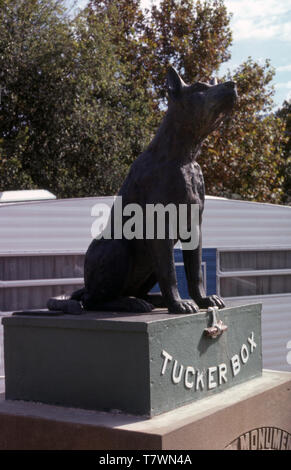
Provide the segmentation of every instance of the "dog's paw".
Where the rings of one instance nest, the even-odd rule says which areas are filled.
[[[62,311],[62,312],[67,314],[78,315],[82,313],[82,307],[79,301],[68,299],[64,299],[52,298],[47,301],[47,308],[50,310],[55,311]]]
[[[197,305],[202,309],[207,309],[208,307],[212,307],[216,306],[220,309],[224,308],[225,306],[223,299],[216,295],[211,295],[213,296],[204,297],[196,300]]]
[[[183,314],[192,313],[197,313],[199,310],[199,308],[195,302],[191,300],[180,300],[182,301],[177,301],[172,303],[168,308],[169,313],[175,313],[179,314],[179,313]]]
[[[137,298],[128,298],[127,301],[128,308],[127,310],[132,312],[139,313],[144,313],[151,312],[154,308],[154,306],[150,303],[143,299]]]

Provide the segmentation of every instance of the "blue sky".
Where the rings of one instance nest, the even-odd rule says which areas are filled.
[[[265,59],[269,59],[276,72],[273,82],[275,89],[275,94],[274,99],[276,107],[280,107],[285,99],[291,99],[291,0],[223,0],[229,12],[233,13],[231,24],[233,35],[233,44],[231,50],[232,56],[230,61],[221,67],[221,75],[228,69],[232,70],[246,60],[249,56],[260,63],[264,63]],[[78,7],[83,7],[87,4],[87,0],[77,0]],[[148,6],[152,0],[141,0],[142,6]],[[158,3],[159,0],[153,0],[153,3]],[[67,1],[71,4],[71,0]]]
[[[263,62],[269,58],[276,72],[273,82],[276,91],[274,99],[277,106],[280,106],[285,99],[291,99],[291,0],[225,0],[224,2],[229,12],[233,13],[231,24],[233,35],[232,57],[230,61],[222,67],[222,70],[235,68],[250,56],[255,60],[259,62]]]

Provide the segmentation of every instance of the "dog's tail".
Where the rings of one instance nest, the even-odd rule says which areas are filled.
[[[47,303],[47,308],[51,311],[60,311],[64,313],[76,315],[81,314],[83,310],[82,302],[84,297],[85,287],[77,290],[69,297],[62,296],[58,297],[50,298]]]

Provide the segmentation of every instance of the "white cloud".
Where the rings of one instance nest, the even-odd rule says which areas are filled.
[[[291,41],[291,0],[256,0],[255,2],[252,0],[225,0],[225,4],[229,12],[233,12],[232,27],[235,40],[254,39],[259,39],[263,40],[272,39],[277,39],[283,41]]]
[[[233,12],[235,16],[242,18],[254,18],[271,17],[284,15],[290,13],[291,4],[291,0],[230,0],[225,0],[225,4],[229,11]]]
[[[234,36],[236,40],[251,39],[270,39],[276,35],[276,25],[268,25],[268,23],[262,21],[259,23],[255,22],[251,19],[243,19],[241,20],[237,20],[233,26]]]
[[[277,67],[276,70],[278,72],[291,72],[291,64],[287,64],[289,65],[280,65],[280,67]]]
[[[287,82],[280,82],[275,85],[275,87],[280,89],[284,88],[291,89],[291,80]]]
[[[291,64],[287,64],[289,65],[280,66],[276,68],[276,71],[279,72],[291,72]]]
[[[233,13],[232,25],[234,40],[254,39],[258,40],[277,39],[283,41],[291,42],[291,0],[224,0],[225,5],[229,13]],[[159,4],[159,0],[141,0],[142,7],[149,7],[151,3]]]

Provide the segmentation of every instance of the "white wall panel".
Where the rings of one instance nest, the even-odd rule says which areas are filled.
[[[114,198],[89,198],[56,200],[39,202],[7,204],[0,204],[0,255],[10,255],[35,253],[84,253],[91,240],[91,227],[95,218],[91,216],[91,211],[94,205],[99,202],[111,205]],[[203,221],[203,246],[210,248],[238,249],[263,248],[291,248],[291,207],[231,200],[220,198],[207,197]],[[228,299],[228,304],[232,303],[237,304],[262,301],[263,305],[263,351],[264,367],[282,370],[291,370],[291,366],[287,362],[287,344],[291,339],[291,295],[258,298]]]
[[[287,362],[287,355],[291,350],[291,321],[291,295],[276,295],[272,296],[253,297],[235,298],[228,298],[226,301],[227,305],[243,305],[247,303],[262,303],[262,325],[263,367],[267,369],[281,370],[291,372],[291,361]],[[287,348],[288,342],[290,346]]]

